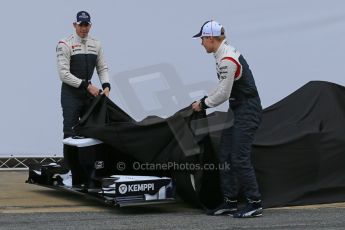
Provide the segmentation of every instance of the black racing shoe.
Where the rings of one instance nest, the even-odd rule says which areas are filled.
[[[209,215],[226,215],[236,213],[238,209],[237,208],[237,200],[231,200],[227,198],[224,198],[224,202],[214,209],[210,210],[207,210],[206,214]]]
[[[263,215],[263,210],[261,202],[261,200],[252,200],[248,199],[247,205],[242,209],[240,209],[237,213],[236,211],[233,215],[234,218],[244,218],[259,217]]]

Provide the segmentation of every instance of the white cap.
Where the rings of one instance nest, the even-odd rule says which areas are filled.
[[[221,30],[223,27],[221,24],[215,21],[211,20],[204,23],[201,28],[199,33],[193,36],[193,38],[203,37],[208,36],[219,36],[224,35]]]

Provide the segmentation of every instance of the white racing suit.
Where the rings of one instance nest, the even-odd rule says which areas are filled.
[[[92,96],[88,93],[86,89],[91,80],[95,68],[95,66],[103,89],[107,87],[110,89],[109,77],[107,64],[104,59],[103,50],[99,41],[94,39],[89,36],[86,38],[80,38],[78,35],[74,34],[59,41],[56,49],[57,55],[57,65],[60,78],[62,82],[61,95],[61,102],[63,113],[63,126],[64,138],[74,136],[74,133],[72,127],[77,124],[78,120],[83,114]]]
[[[201,104],[202,108],[214,107],[228,100],[230,104],[229,112],[234,112],[234,124],[231,128],[224,129],[222,133],[219,151],[219,160],[221,164],[230,163],[230,170],[220,170],[221,187],[224,196],[232,200],[236,200],[241,186],[245,196],[250,199],[256,200],[261,198],[256,178],[254,169],[251,163],[251,151],[256,131],[261,121],[262,107],[252,73],[246,61],[241,54],[224,40],[215,54],[217,72],[219,81],[218,86],[215,91],[202,99]]]

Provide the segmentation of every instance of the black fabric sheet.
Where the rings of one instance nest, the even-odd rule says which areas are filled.
[[[133,119],[105,96],[96,97],[89,109],[74,129],[78,135],[95,138],[99,139],[111,147],[113,154],[119,155],[122,162],[127,155],[126,166],[126,170],[119,173],[126,174],[158,175],[170,176],[175,179],[178,194],[185,200],[194,204],[211,208],[218,204],[221,200],[221,194],[219,188],[219,183],[218,172],[215,170],[204,171],[199,169],[205,164],[211,164],[216,165],[217,161],[217,157],[208,133],[209,126],[204,112],[198,113],[194,113],[190,107],[184,108],[169,118],[165,119],[155,116],[150,116],[139,122],[134,121]],[[225,113],[218,115],[210,116],[209,121],[214,123],[214,130],[222,125],[227,118]],[[143,165],[150,164],[148,170],[137,170],[138,162]],[[151,164],[157,165],[159,167],[165,164],[165,168],[152,170]],[[212,194],[206,193],[210,190]],[[131,167],[134,163],[136,167]]]
[[[262,123],[257,133],[253,149],[252,159],[256,172],[265,207],[345,201],[345,88],[332,83],[314,81],[307,84],[279,102],[265,109]],[[233,118],[226,113],[216,112],[206,116],[205,113],[193,113],[190,107],[185,108],[166,119],[153,116],[138,122],[134,120],[106,97],[101,96],[96,98],[88,111],[75,128],[78,135],[100,139],[113,149],[113,154],[121,155],[142,163],[192,163],[201,166],[211,163],[217,166],[217,150],[221,133],[218,128],[224,125],[230,126]],[[179,195],[185,200],[204,207],[211,208],[218,204],[222,198],[219,186],[219,176],[217,170],[200,170],[194,167],[189,170],[172,170],[155,172],[174,177]],[[139,173],[148,174],[144,170]]]
[[[345,87],[327,82],[313,81],[308,83],[281,101],[265,109],[262,123],[257,133],[252,158],[256,171],[263,198],[266,206],[277,206],[303,204],[323,203],[341,201],[345,201]]]

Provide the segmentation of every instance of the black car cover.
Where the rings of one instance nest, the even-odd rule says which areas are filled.
[[[345,201],[345,87],[327,82],[313,81],[308,83],[287,97],[275,104],[265,109],[262,123],[257,133],[252,156],[264,202],[266,206],[277,206],[303,204],[326,203],[330,202]]]
[[[189,107],[182,109],[172,116],[166,119],[155,116],[150,116],[139,122],[134,121],[131,117],[109,99],[103,95],[96,97],[87,112],[81,119],[78,125],[74,128],[77,134],[82,136],[96,138],[102,141],[111,147],[113,154],[121,155],[121,160],[126,156],[130,159],[127,163],[139,162],[143,164],[154,164],[159,166],[165,163],[167,167],[163,170],[142,170],[139,172],[126,165],[127,171],[121,173],[141,173],[145,175],[153,174],[157,175],[172,176],[176,182],[177,191],[183,199],[192,203],[208,207],[213,207],[219,203],[221,198],[219,187],[218,171],[214,170],[204,171],[200,169],[206,164],[216,165],[217,159],[213,145],[208,134],[210,126],[215,130],[219,130],[219,126],[229,123],[228,118],[226,113],[216,113],[206,119],[205,112],[196,113]],[[212,191],[213,195],[206,192],[207,191]],[[213,126],[208,123],[212,122]]]
[[[252,159],[256,172],[265,207],[345,201],[345,91],[344,87],[331,83],[314,81],[307,84],[279,102],[265,109],[262,123],[257,133],[253,148]],[[188,106],[167,119],[151,116],[139,122],[134,120],[105,96],[98,96],[75,128],[78,135],[100,139],[112,148],[114,153],[128,157],[142,163],[160,164],[164,163],[189,164],[194,166],[189,168],[176,168],[162,172],[175,178],[177,191],[184,200],[210,208],[218,204],[222,198],[219,186],[219,176],[217,170],[201,170],[205,164],[212,164],[217,167],[217,150],[221,133],[220,127],[232,125],[232,115],[222,112],[216,112],[206,116],[205,112],[195,113]]]

